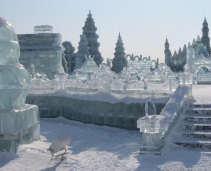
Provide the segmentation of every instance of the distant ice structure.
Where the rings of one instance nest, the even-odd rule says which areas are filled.
[[[46,75],[48,79],[54,79],[54,75],[58,73],[59,73],[60,69],[62,65],[62,54],[64,50],[61,43],[62,43],[62,38],[61,34],[57,33],[52,33],[53,31],[53,26],[44,25],[42,26],[36,26],[34,27],[35,31],[35,34],[19,34],[18,37],[19,42],[20,46],[21,55],[20,56],[20,63],[23,64],[26,69],[32,76],[36,74],[44,74]]]
[[[184,67],[185,70],[186,68],[186,73],[188,72],[191,77],[193,78],[191,78],[193,82],[197,82],[197,84],[210,84],[211,82],[211,56],[209,56],[205,57],[203,52],[206,47],[200,43],[201,44],[195,44],[197,45],[195,49],[189,44],[188,48],[187,49],[187,54],[186,59],[187,63]],[[202,52],[200,53],[200,55],[198,51]],[[200,39],[199,37],[198,39]],[[190,83],[190,80],[189,81]]]
[[[177,87],[179,83],[175,75],[166,64],[161,63],[154,66],[156,66],[151,72],[150,67],[153,63],[148,58],[138,61],[133,62],[129,62],[128,67],[123,68],[122,72],[118,74],[110,70],[110,67],[105,64],[102,64],[98,67],[93,59],[95,57],[88,57],[84,55],[85,60],[81,66],[81,68],[77,68],[74,73],[70,75],[60,74],[55,74],[56,80],[45,80],[47,79],[41,81],[37,80],[37,77],[32,79],[32,91],[38,89],[46,91],[46,88],[50,89],[54,91],[60,89],[67,90],[68,93],[93,93],[103,92],[116,93],[128,96],[139,96],[141,91],[147,90],[152,92],[174,91]],[[65,77],[60,79],[63,81],[59,81],[58,76],[62,76],[63,75]],[[41,76],[40,79],[45,78]],[[43,85],[46,84],[46,86]]]
[[[0,17],[0,151],[11,151],[16,152],[19,145],[25,143],[30,143],[35,140],[39,139],[39,131],[40,133],[39,124],[39,119],[38,106],[25,104],[26,97],[28,93],[30,81],[29,74],[19,62],[20,50],[18,41],[17,36],[15,32],[10,23],[6,20]]]

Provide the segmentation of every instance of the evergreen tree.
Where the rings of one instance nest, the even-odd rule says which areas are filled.
[[[127,65],[127,61],[126,61],[124,49],[122,39],[120,35],[120,32],[118,38],[116,45],[114,56],[112,63],[112,67],[111,70],[117,73],[120,73],[122,71],[123,67],[126,67]]]
[[[94,60],[98,66],[103,62],[103,58],[102,58],[101,54],[98,49],[100,45],[101,44],[97,42],[98,37],[99,37],[96,33],[97,27],[95,27],[95,23],[93,17],[92,19],[92,15],[90,11],[86,20],[85,23],[85,24],[83,28],[83,34],[85,34],[87,39],[90,55],[94,56]]]
[[[88,57],[90,53],[89,52],[88,42],[87,41],[86,36],[87,35],[83,34],[80,36],[80,40],[78,48],[78,52],[76,54],[75,65],[75,69],[81,68],[82,65],[86,58],[85,56],[87,56]]]
[[[75,57],[74,53],[75,49],[72,45],[73,44],[69,41],[64,41],[62,44],[62,45],[65,49],[64,52],[64,56],[67,62],[67,66],[69,69],[69,73],[73,71],[75,66]]]

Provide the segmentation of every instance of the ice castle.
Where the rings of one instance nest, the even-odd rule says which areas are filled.
[[[187,47],[185,44],[182,51],[180,47],[178,52],[174,51],[173,56],[170,49],[169,48],[169,44],[167,37],[165,43],[165,48],[164,52],[165,56],[165,62],[171,69],[172,70],[176,72],[182,72],[183,70],[184,65],[186,64],[186,59]],[[208,24],[205,17],[203,24],[202,31],[202,35],[201,39],[198,35],[197,40],[193,39],[192,46],[197,54],[199,55],[203,54],[204,57],[209,58],[210,54],[210,39],[208,34],[209,32]]]

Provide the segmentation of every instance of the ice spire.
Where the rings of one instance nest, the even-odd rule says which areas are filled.
[[[201,43],[201,39],[199,35],[197,37],[197,43]]]
[[[167,37],[166,36],[166,40],[165,44],[169,44],[168,41]]]
[[[169,45],[167,37],[166,36],[166,40],[164,45],[165,45],[164,53],[165,55],[165,62],[167,66],[171,67],[170,64],[171,63],[170,60],[171,56],[171,52],[169,48]]]
[[[206,20],[206,16],[204,19],[203,25],[202,23],[203,26],[202,31],[202,35],[201,42],[205,47],[206,45],[206,49],[208,52],[209,55],[210,53],[210,44],[209,31],[208,24]]]

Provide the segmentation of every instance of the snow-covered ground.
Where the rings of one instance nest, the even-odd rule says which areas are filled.
[[[192,94],[196,101],[195,103],[202,104],[211,104],[211,85],[194,85],[193,88]]]
[[[196,149],[190,149],[174,146],[169,139],[162,151],[162,155],[147,155],[149,154],[139,155],[139,149],[141,145],[141,133],[137,131],[131,131],[104,126],[99,126],[91,124],[85,124],[78,122],[68,120],[62,117],[57,118],[47,119],[41,119],[41,139],[30,144],[20,146],[17,153],[0,152],[0,170],[8,171],[13,170],[21,171],[26,170],[32,171],[35,170],[65,170],[74,170],[87,171],[91,170],[95,171],[100,170],[105,171],[116,170],[120,171],[129,170],[138,170],[142,171],[163,170],[179,171],[184,170],[198,170],[202,171],[207,170],[211,170],[211,151]],[[71,137],[71,141],[67,148],[69,153],[63,161],[58,157],[51,160],[51,156],[47,149],[55,138],[66,133],[70,133]],[[211,104],[211,85],[205,86],[193,86],[193,94],[198,104],[199,103]]]

